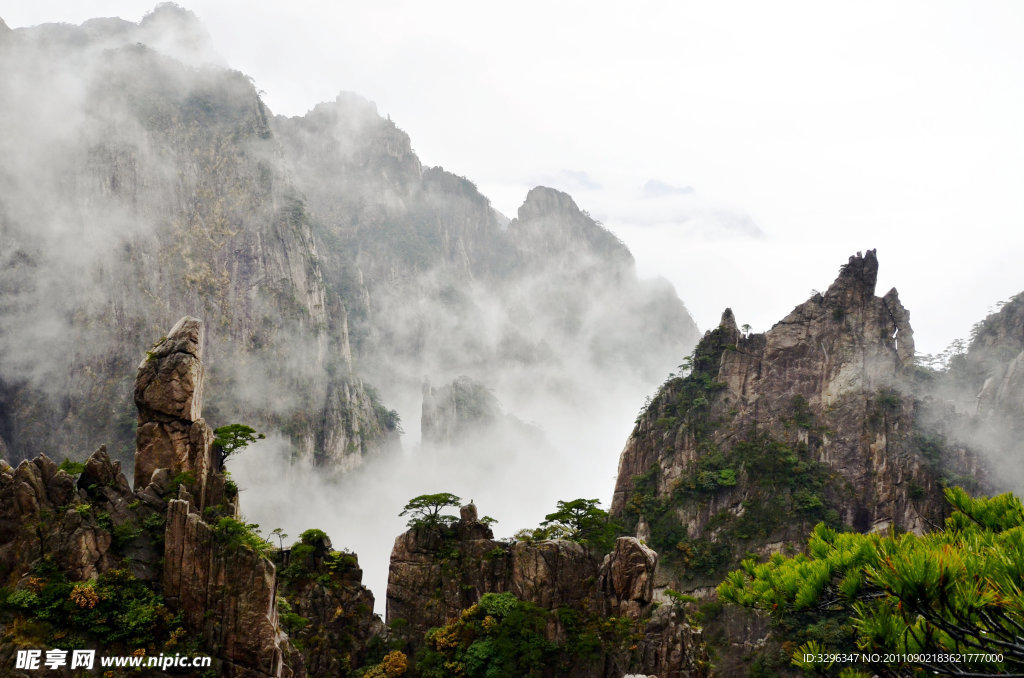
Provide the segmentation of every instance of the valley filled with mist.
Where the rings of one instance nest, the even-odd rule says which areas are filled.
[[[758,333],[725,308],[718,325],[698,328],[678,290],[664,278],[644,277],[627,244],[564,191],[541,185],[528,190],[515,214],[502,214],[460,169],[424,166],[408,133],[359,94],[345,92],[299,116],[274,115],[253,79],[223,63],[196,15],[167,2],[136,22],[110,18],[12,29],[0,22],[0,451],[0,556],[5,620],[29,618],[23,590],[44,598],[43,570],[68,587],[119,573],[154,585],[178,620],[147,635],[112,636],[111,647],[171,648],[180,636],[217,660],[215,676],[443,675],[441,656],[475,670],[470,659],[436,639],[486,633],[513,608],[548,617],[531,631],[548,649],[530,668],[491,656],[492,676],[742,675],[759,667],[790,676],[789,654],[818,631],[789,638],[754,608],[740,593],[715,590],[745,559],[800,552],[816,524],[847,533],[932,533],[952,514],[947,487],[985,495],[1024,491],[1021,427],[1024,401],[1024,296],[1005,301],[941,356],[917,354],[911,314],[896,290],[875,289],[886,260],[885,243],[870,243],[834,263],[834,278],[806,280],[811,296],[791,299],[792,312]],[[45,616],[29,634],[2,629],[0,661],[69,633],[92,648],[87,624],[68,632]],[[235,454],[224,454],[224,427],[238,422],[266,435]],[[555,514],[576,499],[597,500],[600,530]],[[447,517],[408,515],[410,499],[451,492]]]

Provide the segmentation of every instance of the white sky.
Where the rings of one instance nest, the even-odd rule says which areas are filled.
[[[937,352],[983,317],[995,303],[1024,289],[1024,192],[1024,3],[1006,2],[549,2],[281,2],[198,0],[180,3],[199,15],[228,64],[253,77],[273,112],[296,116],[345,89],[363,94],[408,133],[422,161],[468,177],[510,217],[530,187],[539,183],[562,188],[631,246],[643,274],[669,277],[703,329],[714,324],[725,306],[733,306],[739,322],[763,331],[816,289],[825,289],[850,253],[877,247],[881,266],[878,294],[895,285],[912,315],[919,351]],[[0,15],[10,27],[105,16],[138,20],[154,5],[136,1],[28,0],[0,3]]]

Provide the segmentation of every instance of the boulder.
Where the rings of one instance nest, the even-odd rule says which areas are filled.
[[[187,316],[179,320],[166,336],[153,347],[139,366],[135,387],[135,400],[138,410],[135,459],[134,488],[144,489],[160,469],[167,469],[172,477],[189,473],[196,490],[199,510],[220,503],[223,498],[210,478],[220,470],[220,461],[213,447],[214,434],[202,418],[202,391],[204,370],[202,362],[203,328],[200,320]]]

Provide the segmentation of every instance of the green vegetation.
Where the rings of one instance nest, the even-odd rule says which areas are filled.
[[[608,513],[599,507],[599,499],[578,499],[567,501],[558,500],[556,512],[547,514],[540,527],[530,530],[521,530],[516,534],[516,538],[527,541],[538,541],[550,539],[565,539],[577,542],[602,552],[610,551],[614,546],[616,535],[620,529],[619,525],[611,519]]]
[[[336,575],[358,566],[357,556],[349,551],[327,550],[324,545],[329,543],[329,538],[324,531],[314,528],[303,532],[300,537],[289,549],[287,565],[281,569],[279,575],[282,581],[293,582],[312,580],[329,588],[335,588],[341,584]],[[277,530],[273,532],[281,540],[288,535]]]
[[[660,468],[656,463],[645,473],[634,478],[634,490],[624,509],[624,518],[634,526],[642,515],[649,523],[651,545],[669,565],[676,565],[688,577],[722,575],[728,567],[736,565],[751,540],[766,540],[778,531],[805,524],[807,530],[817,520],[839,527],[839,513],[830,508],[827,499],[829,476],[825,466],[811,459],[808,445],[804,443],[788,444],[762,432],[753,432],[724,453],[710,442],[705,447],[707,452],[692,463],[676,481],[668,494],[659,493]],[[711,517],[701,534],[691,537],[680,513],[681,507],[698,507],[720,493],[730,491],[742,481],[745,489],[734,510],[724,510]],[[797,426],[814,426],[806,419],[796,418]]]
[[[458,496],[446,492],[442,493],[421,495],[414,498],[407,503],[399,516],[410,516],[407,525],[411,528],[436,528],[450,525],[458,519],[454,516],[441,513],[447,508],[460,506],[461,500]]]
[[[196,481],[195,476],[191,471],[187,471],[176,474],[172,479],[168,487],[166,494],[169,495],[176,495],[179,486],[185,485],[186,489],[194,485]]]
[[[269,556],[273,548],[272,544],[258,533],[259,525],[254,523],[245,523],[232,517],[220,517],[212,527],[215,539],[231,548],[246,548],[250,549],[260,556]]]
[[[389,409],[383,404],[377,391],[371,385],[364,385],[364,388],[370,400],[372,410],[376,419],[385,431],[400,434],[404,434],[399,413],[395,410]]]
[[[805,642],[793,655],[793,664],[828,675],[867,676],[864,664],[807,664],[802,655],[854,651],[896,653],[891,662],[871,664],[870,670],[884,676],[916,675],[916,670],[954,675],[993,675],[1024,671],[1024,593],[1024,506],[1011,494],[975,499],[959,488],[948,488],[945,495],[955,509],[943,529],[920,537],[910,534],[871,535],[837,532],[819,523],[808,542],[808,554],[787,558],[776,553],[766,564],[748,559],[717,588],[721,600],[767,611],[789,638]],[[1002,661],[945,661],[943,654],[998,654]]]
[[[228,457],[253,443],[266,437],[264,433],[259,433],[249,426],[241,424],[232,424],[220,427],[214,430],[215,437],[213,442],[214,446],[220,453],[220,463],[222,467]]]
[[[628,647],[640,637],[640,631],[626,618],[589,617],[569,609],[558,609],[549,612],[510,593],[489,593],[483,595],[478,603],[465,610],[458,619],[451,620],[445,626],[427,631],[425,646],[418,656],[417,673],[424,678],[449,678],[454,675],[469,678],[525,678],[549,675],[570,675],[584,667],[597,665],[604,653],[620,651],[628,655]],[[546,630],[552,621],[564,630],[561,641],[548,640]]]
[[[85,463],[72,461],[70,458],[65,458],[58,467],[58,470],[62,470],[72,476],[78,476],[85,470]]]
[[[278,612],[281,625],[289,635],[296,635],[309,625],[310,620],[293,612],[290,604],[286,598],[279,595],[277,601]]]
[[[170,612],[159,595],[145,582],[138,580],[126,569],[107,571],[95,579],[77,582],[70,581],[51,560],[41,560],[36,563],[29,576],[22,579],[15,590],[0,590],[0,612],[3,616],[5,631],[15,644],[76,649],[101,646],[112,651],[119,647],[127,653],[142,648],[152,651],[160,651],[175,646],[185,635],[181,619]]]

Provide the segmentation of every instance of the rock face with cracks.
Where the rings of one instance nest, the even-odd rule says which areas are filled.
[[[810,528],[819,520],[861,531],[904,530],[920,533],[942,521],[946,507],[941,487],[952,478],[975,489],[982,474],[975,455],[962,448],[937,444],[935,435],[922,423],[922,406],[916,395],[913,330],[895,289],[875,297],[878,262],[874,250],[852,256],[825,293],[817,292],[762,335],[739,330],[731,309],[724,312],[718,327],[706,333],[680,375],[670,375],[638,419],[622,453],[611,512],[665,555],[656,571],[656,598],[667,587],[713,599],[713,587],[748,553],[765,555],[785,549],[801,549]],[[741,656],[760,643],[765,626],[745,614],[733,620],[729,610],[707,632],[727,635],[735,645],[724,656]],[[727,662],[717,668],[727,672],[741,669]]]
[[[727,309],[718,328],[706,334],[696,351],[693,379],[705,378],[706,393],[681,404],[679,391],[689,386],[680,378],[670,378],[638,421],[621,456],[612,512],[623,515],[636,492],[636,478],[655,471],[657,496],[667,496],[710,449],[728,450],[758,431],[806,450],[810,460],[824,464],[841,480],[845,496],[835,504],[843,522],[860,530],[880,530],[890,525],[919,532],[941,514],[943,505],[936,484],[937,476],[914,436],[915,402],[909,390],[914,353],[913,331],[895,288],[882,297],[873,296],[878,265],[874,250],[851,257],[829,289],[810,298],[764,334],[743,334]],[[691,535],[717,511],[727,508],[717,496],[708,509],[687,518]],[[718,486],[736,497],[743,493],[740,484]],[[960,466],[970,471],[972,460],[963,458]]]
[[[244,524],[237,520],[237,492],[230,490],[212,443],[213,434],[202,418],[202,323],[185,316],[148,352],[138,371],[135,394],[140,414],[134,491],[117,463],[101,448],[87,460],[77,479],[44,455],[13,467],[0,461],[0,584],[12,590],[35,594],[60,581],[93,591],[97,577],[117,576],[125,587],[135,581],[155,593],[155,619],[138,619],[143,630],[176,619],[176,631],[146,651],[181,651],[183,642],[212,658],[214,675],[242,678],[300,678],[358,664],[383,625],[372,612],[373,596],[363,586],[355,558],[327,550],[332,567],[320,563],[311,580],[294,575],[282,593],[269,547],[255,549],[246,541]],[[26,644],[26,628],[68,637],[55,618],[33,619],[31,607],[0,630],[0,667],[11,668],[16,650]],[[278,612],[281,593],[317,633],[352,644],[345,653],[335,643],[326,647],[309,643],[301,653],[290,642]],[[101,651],[125,655],[139,647],[102,646]]]
[[[211,457],[212,432],[202,418],[202,397],[203,375],[202,354],[204,334],[201,321],[191,317],[184,317],[149,351],[139,367],[133,396],[139,413],[136,432],[135,487],[143,487],[149,483],[156,469],[165,468],[174,474],[187,472],[204,481],[214,469]]]
[[[475,507],[463,507],[460,520],[449,527],[416,527],[397,537],[391,556],[387,598],[388,622],[403,618],[403,636],[416,648],[429,628],[441,626],[478,602],[485,593],[508,593],[554,613],[550,619],[547,631],[548,640],[564,640],[567,632],[557,611],[573,613],[581,619],[624,618],[636,627],[638,636],[624,647],[606,648],[595,662],[576,657],[570,675],[588,678],[618,678],[632,670],[665,678],[706,675],[707,660],[699,630],[689,625],[682,615],[669,606],[652,605],[657,554],[632,537],[619,537],[611,554],[599,555],[584,545],[562,539],[535,543],[496,541],[489,527],[477,520]]]

